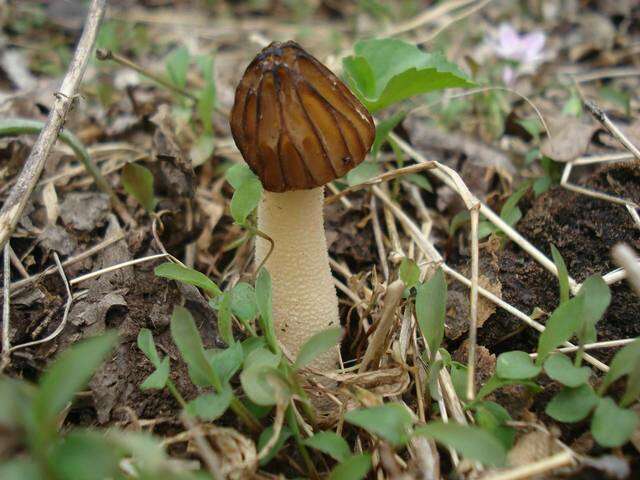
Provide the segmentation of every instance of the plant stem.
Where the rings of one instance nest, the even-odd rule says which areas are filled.
[[[230,407],[232,410],[249,429],[254,433],[258,433],[262,431],[262,425],[255,417],[238,398],[234,396],[231,401]]]
[[[186,409],[187,403],[184,398],[178,390],[174,383],[170,380],[168,380],[166,385],[168,389],[184,411],[185,407]]]
[[[305,446],[302,442],[302,438],[295,414],[291,405],[287,409],[287,422],[292,432],[299,451],[303,459],[308,475],[314,479],[319,479],[318,473]]]

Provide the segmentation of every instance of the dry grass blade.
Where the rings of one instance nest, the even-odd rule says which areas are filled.
[[[0,372],[5,368],[9,361],[10,347],[10,289],[11,285],[10,278],[10,245],[8,242],[3,249],[3,299],[2,322],[2,356],[0,360]]]
[[[638,161],[640,161],[640,150],[629,139],[608,117],[605,112],[601,109],[592,101],[585,101],[584,104],[590,114],[606,128],[627,150],[633,154]]]
[[[627,244],[620,244],[613,247],[612,254],[615,263],[625,270],[627,279],[636,293],[640,296],[640,260],[632,249]]]
[[[565,451],[539,461],[518,467],[499,473],[489,474],[482,477],[482,480],[523,480],[531,478],[535,476],[547,473],[553,470],[574,464],[574,457],[571,452]]]

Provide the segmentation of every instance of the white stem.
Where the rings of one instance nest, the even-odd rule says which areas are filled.
[[[272,278],[273,313],[276,333],[279,340],[292,355],[297,355],[302,344],[312,335],[332,326],[339,325],[338,302],[330,267],[323,221],[324,187],[314,189],[279,193],[265,191],[258,210],[258,228],[273,239],[275,246],[265,265]],[[338,350],[336,348],[316,360],[312,367],[322,370],[336,369],[338,360]],[[258,237],[256,241],[256,265],[260,264],[269,251],[270,243]]]

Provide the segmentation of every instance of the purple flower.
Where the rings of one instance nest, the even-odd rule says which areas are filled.
[[[509,84],[513,82],[519,74],[532,72],[545,60],[544,51],[544,47],[546,40],[545,34],[541,31],[536,31],[524,34],[519,34],[511,24],[504,23],[499,26],[498,32],[489,40],[489,44],[497,56],[503,59],[516,63],[515,67],[506,67],[503,73],[503,80]]]

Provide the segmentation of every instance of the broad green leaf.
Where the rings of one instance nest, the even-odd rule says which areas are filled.
[[[222,388],[222,382],[207,360],[201,338],[192,316],[188,310],[180,306],[176,306],[173,310],[170,327],[172,337],[191,373],[199,379],[204,379],[219,392]]]
[[[545,324],[545,331],[540,334],[538,345],[538,355],[536,359],[536,364],[541,365],[551,351],[571,338],[579,328],[583,311],[583,296],[577,296],[559,305]]]
[[[460,87],[470,87],[474,85],[456,65],[449,62],[440,54],[427,54],[413,45],[397,39],[386,38],[358,41],[354,47],[354,55],[343,59],[343,66],[348,83],[370,111],[375,111],[418,94],[422,94],[441,89]]]
[[[260,315],[259,322],[265,336],[268,345],[273,352],[279,352],[279,348],[276,337],[272,314],[272,297],[271,278],[269,273],[263,266],[256,279],[255,286],[256,304]]]
[[[611,384],[623,376],[628,375],[633,371],[640,370],[640,336],[632,342],[625,346],[616,353],[610,364],[610,368],[605,377],[598,392],[602,395]]]
[[[415,301],[416,315],[420,329],[427,342],[432,358],[442,342],[444,335],[444,326],[446,309],[447,291],[447,286],[442,268],[438,268],[432,277],[426,282],[417,286],[417,292]]]
[[[403,446],[408,440],[409,430],[413,422],[413,418],[406,408],[400,404],[396,403],[389,403],[378,407],[364,408],[352,410],[346,413],[344,418],[347,422],[360,427],[386,440],[395,446]]]
[[[610,288],[599,275],[594,275],[587,278],[583,283],[577,295],[583,298],[583,311],[581,317],[581,323],[577,333],[579,339],[581,344],[588,343],[592,343],[597,341],[596,323],[600,320],[606,311],[611,301],[611,295]]]
[[[241,382],[243,389],[251,401],[259,405],[266,406],[277,404],[276,391],[272,380],[278,373],[276,367],[280,364],[281,355],[272,353],[271,351],[264,349],[256,349],[248,355],[245,361],[245,365],[240,377]]]
[[[379,164],[375,162],[371,161],[363,161],[362,163],[354,168],[348,172],[345,178],[349,186],[357,185],[365,182],[381,173],[381,169]]]
[[[294,368],[299,369],[309,365],[312,361],[338,344],[344,333],[342,327],[331,327],[333,328],[326,329],[314,335],[307,340],[305,342],[300,349],[295,362]]]
[[[521,385],[526,386],[530,390],[534,392],[538,392],[542,390],[537,384],[530,380],[518,380],[504,379],[494,374],[481,388],[476,395],[476,402],[480,401],[496,390],[505,386],[514,385]]]
[[[563,258],[557,248],[552,243],[551,249],[553,260],[558,271],[558,275],[560,292],[560,301],[561,303],[569,300],[570,293],[569,286],[568,273],[566,265]]]
[[[265,457],[261,458],[259,464],[262,466],[267,465],[278,453],[282,448],[287,440],[292,436],[291,430],[285,426],[281,430],[278,438]],[[257,448],[260,452],[269,441],[273,435],[273,427],[269,426],[262,431],[258,440]]]
[[[591,372],[590,368],[586,367],[578,367],[574,365],[570,358],[562,354],[557,353],[549,356],[544,364],[544,370],[549,377],[559,382],[568,387],[577,387],[588,382]]]
[[[186,85],[187,74],[190,61],[190,55],[188,49],[185,47],[180,47],[170,53],[166,60],[166,67],[167,73],[172,83],[179,88],[184,89]]]
[[[530,356],[526,352],[520,351],[509,351],[499,355],[496,366],[496,372],[499,377],[506,379],[513,379],[517,380],[535,378],[540,372],[541,368],[534,363]]]
[[[321,431],[310,437],[305,439],[302,444],[320,451],[330,456],[339,462],[345,462],[347,458],[351,455],[350,447],[344,438],[332,431]]]
[[[244,224],[247,218],[256,207],[257,207],[263,192],[263,187],[261,183],[258,179],[250,178],[242,182],[233,195],[230,205],[231,214],[235,222],[239,224]]]
[[[257,177],[246,164],[242,163],[235,164],[227,170],[225,176],[227,180],[236,191],[246,180],[253,179],[260,181]]]
[[[137,345],[140,350],[144,353],[147,358],[156,368],[160,365],[161,361],[156,349],[156,348],[152,333],[148,328],[142,328],[139,332],[137,339]]]
[[[404,283],[406,288],[411,288],[416,285],[419,281],[420,272],[419,268],[415,262],[411,259],[407,257],[404,257],[401,262],[399,270],[399,274],[400,278]]]
[[[407,181],[416,185],[426,191],[433,193],[433,188],[431,184],[425,175],[420,174],[416,173],[412,173],[404,176]]]
[[[490,466],[503,466],[506,460],[506,450],[500,441],[490,433],[475,426],[465,425],[454,423],[431,422],[426,425],[416,428],[414,433],[432,438],[438,442],[447,446],[455,450],[466,458],[477,461]]]
[[[88,431],[72,432],[56,445],[50,455],[49,467],[56,478],[65,479],[93,479],[118,478],[120,474],[119,469],[119,461],[123,452],[119,452],[101,433]]]
[[[553,418],[559,421],[567,423],[574,423],[582,420],[587,417],[593,408],[597,405],[599,398],[587,383],[575,388],[564,387],[559,393],[554,396],[547,406],[545,412]]]
[[[239,342],[236,342],[225,349],[217,350],[213,349],[205,351],[205,355],[209,363],[223,384],[228,383],[238,370],[239,371],[243,363],[245,355],[242,346]]]
[[[156,369],[151,375],[149,375],[141,385],[141,390],[154,389],[161,389],[165,387],[169,377],[170,369],[170,361],[169,356],[165,356]]]
[[[478,426],[491,434],[501,442],[503,446],[507,451],[512,448],[516,434],[516,429],[505,424],[513,419],[505,408],[495,402],[485,401],[475,406],[475,418]]]
[[[233,336],[231,312],[231,299],[229,293],[226,292],[221,295],[218,305],[218,332],[222,340],[228,345],[231,345],[236,342]]]
[[[202,289],[208,296],[212,297],[220,295],[222,292],[215,283],[202,273],[193,269],[171,262],[166,262],[156,267],[154,271],[156,276],[182,282]]]
[[[365,478],[372,466],[371,459],[371,455],[367,453],[363,453],[350,456],[332,470],[327,480],[361,480]]]
[[[231,308],[233,313],[240,319],[244,321],[251,321],[257,316],[257,308],[255,292],[252,286],[244,282],[240,282],[233,287],[230,292],[231,300]]]
[[[614,401],[609,397],[601,398],[595,411],[591,423],[591,432],[596,441],[602,446],[607,447],[616,447],[624,445],[630,438],[640,422],[637,414],[632,410],[625,409],[618,407]]]
[[[629,373],[627,380],[627,384],[625,392],[620,402],[621,406],[625,407],[631,405],[634,401],[640,397],[640,368],[635,368]]]
[[[467,365],[462,364],[458,362],[452,361],[450,368],[450,373],[453,386],[455,391],[460,398],[467,399],[468,374],[468,369]]]
[[[227,385],[218,393],[205,393],[188,402],[186,410],[190,415],[196,416],[205,421],[212,421],[216,420],[224,414],[230,405],[233,395],[231,388]]]
[[[402,111],[398,111],[393,115],[378,122],[376,128],[375,138],[371,150],[371,154],[372,158],[376,158],[382,146],[387,140],[388,136],[394,129],[406,116],[406,112]]]
[[[126,192],[137,200],[147,212],[153,212],[158,202],[154,194],[154,182],[152,173],[144,166],[134,163],[127,163],[123,169],[121,177],[122,184]]]
[[[35,420],[40,428],[54,429],[58,415],[79,389],[83,388],[117,342],[117,332],[108,332],[104,334],[84,340],[63,351],[55,361],[42,376],[39,383],[39,387],[33,401],[33,412]]]
[[[160,442],[150,434],[143,432],[124,431],[111,429],[106,432],[105,436],[115,445],[125,451],[135,464],[143,468],[146,474],[158,474],[165,470],[167,465],[167,456]]]

